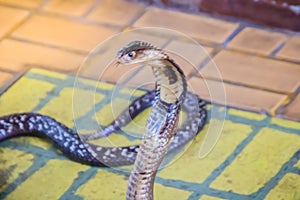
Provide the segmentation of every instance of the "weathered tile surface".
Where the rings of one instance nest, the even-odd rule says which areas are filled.
[[[276,175],[284,163],[285,164],[299,148],[300,144],[300,137],[295,135],[290,135],[283,132],[264,127],[258,134],[232,163],[231,165],[227,167],[217,179],[212,183],[211,187],[228,190],[242,194],[251,194],[257,191],[265,185],[270,179]]]
[[[195,43],[181,41],[179,40],[174,40],[168,44],[164,49],[165,49],[174,53],[169,55],[171,57],[176,61],[179,66],[185,70],[185,74],[187,75],[198,68],[200,63],[202,63],[205,59],[209,57],[212,51],[212,48]],[[192,67],[187,65],[193,65],[195,69],[187,70],[187,68],[191,68]]]
[[[122,30],[119,38],[101,44],[94,58],[91,53],[79,72],[80,75],[98,80],[123,84],[118,86],[146,86],[153,89],[152,71],[150,67],[124,66],[114,67],[108,66],[115,58],[117,51],[127,43],[134,40],[142,40],[175,52],[171,56],[183,69],[188,76],[189,88],[207,100],[227,105],[236,108],[275,115],[294,120],[290,121],[220,106],[208,105],[209,119],[203,131],[165,167],[158,174],[155,184],[155,199],[189,199],[193,200],[250,199],[281,199],[290,200],[299,199],[299,124],[299,93],[297,97],[299,87],[300,38],[296,33],[273,30],[258,27],[233,19],[224,19],[203,14],[187,14],[179,11],[155,8],[146,5],[134,4],[128,1],[90,0],[83,1],[77,0],[62,1],[54,0],[43,1],[39,0],[0,0],[0,71],[0,93],[0,111],[1,115],[19,112],[37,112],[49,115],[80,132],[87,133],[102,129],[100,125],[107,125],[128,105],[129,101],[145,93],[135,88],[119,88],[111,84],[76,78],[53,71],[64,71],[72,74],[87,54],[101,42]],[[0,199],[124,199],[130,166],[119,168],[95,168],[69,161],[49,140],[32,137],[23,137],[0,142]],[[130,145],[139,143],[139,138],[143,134],[149,110],[142,113],[120,132],[95,142],[102,145]],[[205,45],[208,56],[196,46],[189,44],[186,39],[173,35],[162,29],[145,29],[150,26],[163,27],[182,32]],[[27,68],[40,67],[52,70],[33,69],[18,80],[7,90],[3,89]],[[213,56],[221,73],[218,77],[218,72],[208,60],[209,55]],[[296,97],[286,108],[280,106],[288,102],[288,94]],[[203,158],[203,152],[210,151],[213,146],[212,152]],[[134,27],[140,27],[140,30],[129,34]],[[201,77],[209,76],[210,80],[205,83]],[[218,80],[225,78],[224,89]],[[115,91],[119,92],[114,100],[110,98]],[[222,131],[216,131],[216,125],[223,126]],[[200,75],[196,68],[201,66]],[[191,67],[188,62],[192,63],[195,67]]]
[[[1,24],[0,29],[0,39],[15,27],[18,26],[18,25],[29,13],[30,12],[18,9],[10,8],[2,6],[0,6],[0,20]]]
[[[70,161],[56,160],[49,160],[45,166],[41,168],[38,172],[33,174],[30,179],[28,179],[22,184],[18,187],[10,194],[9,199],[24,199],[22,198],[29,199],[58,199],[70,186],[75,178],[77,178],[79,173],[87,169],[88,167],[84,165],[79,165],[75,163]],[[51,193],[49,188],[50,184],[51,186]],[[33,188],[30,190],[28,190],[28,187]],[[56,183],[52,185],[51,183]]]
[[[294,36],[289,39],[283,47],[276,55],[277,57],[286,59],[298,62],[300,62],[300,53],[299,55],[300,47],[300,36]]]
[[[267,195],[265,199],[267,200],[282,199],[300,199],[300,177],[299,175],[290,173],[290,174],[285,175],[283,178],[273,190]]]
[[[7,39],[7,40],[0,41],[0,65],[10,70],[15,71],[23,71],[26,67],[35,66],[40,66],[49,68],[54,70],[65,71],[71,71],[76,69],[84,60],[84,56],[82,55],[58,49],[47,47],[43,45],[39,45],[30,43]]]
[[[20,6],[21,7],[33,9],[33,8],[37,8],[43,1],[44,0],[28,0],[24,1],[14,0],[0,0],[0,3],[2,3],[6,5]]]
[[[200,199],[209,200],[232,199],[251,199],[252,197],[272,199],[280,196],[290,200],[290,195],[298,195],[297,182],[299,175],[293,172],[299,167],[299,161],[297,155],[299,148],[299,123],[282,120],[278,121],[266,116],[231,109],[227,110],[223,107],[209,105],[210,119],[201,133],[188,145],[167,165],[159,172],[155,184],[155,198],[160,199]],[[126,191],[128,174],[131,167],[111,168],[96,168],[69,161],[48,141],[41,138],[17,138],[0,143],[0,154],[5,152],[5,156],[0,157],[0,161],[4,161],[5,165],[0,165],[1,180],[6,182],[0,189],[0,198],[7,199],[19,199],[24,197],[31,199],[50,198],[56,199],[60,198],[71,199],[79,198],[86,199],[96,199],[100,196],[106,199],[123,199]],[[132,97],[141,95],[145,92],[127,88],[121,89],[119,98],[110,99],[110,92],[116,89],[113,85],[81,79],[39,69],[33,69],[18,81],[0,97],[0,109],[2,114],[34,110],[51,116],[71,127],[76,127],[80,131],[90,132],[98,129],[100,124],[107,124],[128,104],[128,94]],[[129,139],[127,135],[120,133],[102,139],[98,144],[107,145],[123,145],[136,144],[139,140]],[[146,123],[149,112],[143,112],[128,126],[122,130],[131,135],[140,136],[144,130],[136,127]],[[200,157],[204,147],[213,149],[206,157]],[[216,125],[223,127],[220,132],[214,133]],[[18,155],[18,162],[14,159],[9,159],[10,155]],[[60,180],[55,186],[49,188],[49,184],[56,182]],[[226,118],[220,118],[222,113],[226,114]],[[75,79],[82,84],[74,84]],[[27,174],[28,178],[23,178],[23,174]],[[81,105],[76,108],[76,101]]]
[[[110,0],[106,0],[103,2],[88,15],[88,19],[117,25],[121,25],[122,26],[127,25],[135,19],[139,14],[143,12],[144,8],[142,5],[121,0],[116,0],[112,1]]]
[[[283,95],[255,89],[220,82],[209,80],[204,81],[203,79],[193,77],[189,81],[191,90],[196,92],[200,97],[206,99],[211,102],[218,103],[224,105],[228,105],[236,108],[240,108],[253,111],[258,112],[273,114],[280,105],[287,97],[286,95]]]
[[[146,30],[139,30],[133,31],[129,30],[120,34],[116,40],[109,41],[106,43],[98,47],[93,51],[93,55],[89,56],[86,61],[80,69],[79,73],[83,76],[99,80],[103,80],[116,83],[126,77],[128,78],[134,75],[132,72],[138,70],[136,65],[128,65],[121,67],[116,67],[112,64],[115,59],[116,55],[119,50],[130,42],[136,40],[149,42],[155,46],[162,47],[166,44],[168,40],[165,36],[155,35],[156,30],[144,31]],[[155,32],[152,34],[150,33]]]
[[[53,45],[61,47],[65,47],[71,49],[85,51],[90,51],[106,39],[114,34],[117,30],[109,28],[98,26],[91,25],[80,22],[77,22],[66,19],[44,15],[34,15],[24,24],[13,33],[13,36],[16,37],[41,43]]]
[[[162,27],[176,30],[186,34],[191,37],[201,40],[212,42],[220,43],[224,42],[237,27],[239,23],[234,23],[221,21],[216,19],[200,16],[182,13],[177,12],[168,10],[164,10],[155,8],[150,8],[133,26],[140,27]]]
[[[236,36],[234,38],[228,45],[228,47],[239,50],[255,53],[266,55],[268,55],[273,51],[287,39],[287,35],[275,32],[264,30],[253,28],[245,28]]]
[[[300,69],[299,65],[287,62],[279,61],[236,52],[228,51],[222,51],[213,58],[214,63],[208,63],[201,71],[204,77],[210,77],[220,79],[220,78],[231,82],[240,83],[253,86],[260,88],[268,89],[287,93],[291,93],[295,91],[298,87],[300,83]],[[221,78],[219,77],[215,70],[219,70]]]
[[[76,16],[80,16],[84,14],[93,4],[96,1],[92,0],[83,0],[85,1],[79,0],[70,0],[66,1],[56,0],[51,0],[43,7],[45,11],[48,11],[62,14]]]

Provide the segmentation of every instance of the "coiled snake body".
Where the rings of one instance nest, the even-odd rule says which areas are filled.
[[[71,159],[81,163],[96,166],[117,166],[135,163],[129,179],[126,199],[153,199],[153,185],[155,176],[159,166],[166,153],[182,146],[194,138],[197,133],[203,128],[205,122],[206,116],[205,102],[200,99],[194,94],[186,92],[186,83],[184,75],[180,68],[160,49],[154,47],[150,44],[138,41],[133,41],[119,51],[117,57],[117,64],[122,64],[143,63],[152,66],[156,81],[156,90],[149,92],[132,102],[128,108],[124,111],[108,126],[102,131],[94,134],[90,134],[83,137],[78,135],[75,131],[69,128],[52,118],[44,115],[33,113],[21,113],[0,117],[0,142],[12,137],[23,136],[37,136],[42,135],[47,137],[54,142],[61,151]],[[127,124],[142,111],[152,105],[152,109],[147,123],[146,130],[141,146],[111,147],[101,147],[87,142],[91,140],[106,136],[118,130]],[[181,107],[188,113],[186,119],[177,130],[179,114]]]

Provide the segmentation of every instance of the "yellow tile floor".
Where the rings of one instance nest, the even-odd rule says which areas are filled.
[[[222,120],[210,114],[205,128],[185,150],[173,161],[159,172],[155,182],[155,199],[160,200],[166,199],[213,200],[227,199],[234,200],[257,200],[261,199],[276,200],[300,200],[300,123],[280,119],[238,110],[209,105],[209,109],[215,108],[219,113],[225,112],[226,116],[222,133],[211,153],[204,158],[199,159],[199,151],[210,123]],[[80,164],[69,160],[47,140],[39,138],[24,137],[22,138],[14,138],[0,143],[0,199],[12,199],[16,200],[25,199],[70,199],[74,200],[89,199],[125,199],[126,186],[130,167],[112,168],[98,168]],[[98,122],[104,126],[112,120],[114,116],[111,111],[111,105],[116,105],[116,113],[127,105],[127,96],[133,92],[125,88],[119,92],[125,97],[113,99],[115,103],[111,104],[110,94],[115,85],[80,79],[80,84],[74,86],[75,77],[39,69],[32,69],[11,86],[0,98],[0,114],[4,115],[18,112],[36,112],[52,116],[71,128],[75,128],[74,119],[77,129],[81,132],[94,131],[98,126]],[[109,141],[117,145],[135,144],[140,142],[124,135],[122,131],[109,137]],[[129,133],[138,134],[142,132],[130,123],[124,130]],[[148,112],[144,112],[136,119],[135,123],[145,123]],[[135,91],[134,96],[140,96],[144,91]],[[107,139],[98,142],[102,145],[107,145]],[[80,105],[76,108],[76,102]],[[76,101],[72,101],[75,97]]]

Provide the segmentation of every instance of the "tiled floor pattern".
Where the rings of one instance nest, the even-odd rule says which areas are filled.
[[[155,199],[164,199],[215,200],[223,199],[238,200],[266,199],[271,200],[277,199],[294,200],[300,199],[300,178],[299,174],[300,166],[300,123],[289,121],[234,109],[226,109],[222,106],[208,105],[210,116],[204,129],[186,149],[182,154],[159,172],[155,184]],[[0,199],[124,199],[127,184],[128,172],[129,167],[115,168],[101,168],[91,167],[73,162],[64,156],[49,141],[39,138],[26,137],[11,139],[0,144]],[[140,96],[144,91],[133,91],[129,88],[121,88],[119,96],[110,100],[111,91],[115,89],[114,85],[103,83],[98,83],[84,79],[78,79],[74,89],[74,77],[38,69],[33,69],[11,86],[0,98],[0,110],[2,115],[18,112],[27,112],[32,111],[50,115],[70,127],[77,128],[81,132],[95,131],[99,125],[105,125],[113,119],[112,109],[115,108],[120,113],[121,107],[111,107],[115,105],[126,107],[129,95]],[[204,158],[199,158],[200,148],[211,124],[224,122],[223,131],[217,143],[210,154]],[[109,137],[109,141],[117,145],[126,145],[139,142],[121,131]],[[144,112],[135,123],[129,125],[124,129],[128,133],[137,134],[137,124],[144,124],[148,115]],[[99,144],[108,145],[108,140],[99,140]],[[219,117],[222,113],[227,115],[224,121]],[[212,109],[216,110],[216,114],[212,114]],[[76,108],[76,102],[81,104]]]
[[[168,38],[163,35],[147,34],[141,31],[128,36],[124,42],[135,40],[145,40],[161,46],[182,56],[195,66],[194,68],[174,54],[172,56],[183,69],[188,78],[190,88],[206,100],[231,107],[227,110],[221,106],[209,106],[211,118],[204,129],[182,155],[178,156],[174,162],[160,171],[155,183],[155,199],[163,199],[218,200],[222,199],[239,200],[249,199],[288,200],[300,200],[300,148],[300,124],[294,121],[300,121],[300,55],[300,37],[299,33],[265,27],[230,18],[225,18],[204,14],[189,14],[173,10],[158,8],[143,4],[136,4],[121,0],[72,0],[68,1],[56,0],[0,0],[0,115],[18,112],[32,111],[50,115],[70,127],[77,128],[82,132],[95,131],[98,127],[98,122],[104,126],[111,121],[118,112],[128,104],[128,94],[132,94],[131,90],[121,89],[121,96],[112,100],[107,97],[116,86],[102,83],[95,86],[95,82],[81,79],[73,93],[74,75],[79,71],[83,77],[98,79],[99,73],[103,72],[101,79],[112,83],[130,80],[131,85],[148,87],[151,83],[150,71],[148,67],[141,68],[128,75],[124,68],[115,69],[102,67],[108,58],[112,58],[124,43],[115,41],[94,58],[87,69],[80,65],[91,50],[116,33],[127,33],[135,28],[154,27],[161,27],[183,32],[203,46],[203,50],[181,38]],[[124,199],[127,184],[128,168],[95,168],[69,161],[48,140],[27,137],[8,140],[0,144],[0,199]],[[212,152],[203,159],[199,158],[201,144],[213,147],[213,141],[206,143],[205,135],[210,128],[222,123],[222,116],[226,114],[223,132]],[[109,141],[119,146],[138,142],[120,132],[104,140],[97,141],[102,145],[108,145]],[[132,123],[125,128],[127,133],[138,134],[143,128]],[[143,113],[135,123],[145,123],[147,116]],[[294,120],[288,121],[255,113],[261,113],[282,118]],[[215,65],[222,76],[216,76]],[[142,92],[137,90],[133,96],[140,96]]]

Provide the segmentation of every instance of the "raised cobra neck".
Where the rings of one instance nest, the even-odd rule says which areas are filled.
[[[186,93],[186,81],[183,73],[179,67],[170,59],[164,54],[158,50],[155,52],[160,57],[166,57],[163,59],[153,59],[146,63],[152,67],[156,80],[156,92],[157,97],[147,122],[146,131],[138,153],[137,158],[130,176],[128,186],[126,200],[153,200],[153,189],[154,181],[158,168],[166,154],[177,129],[179,111]]]

